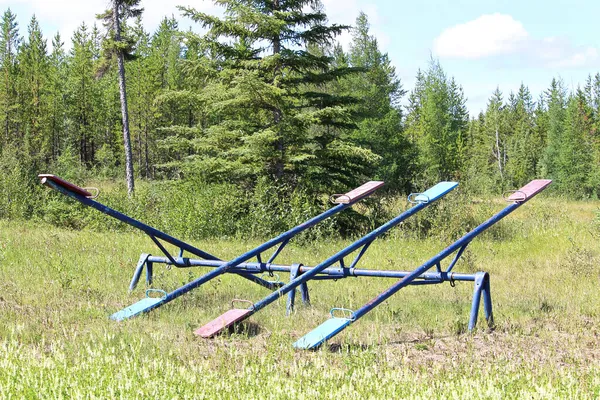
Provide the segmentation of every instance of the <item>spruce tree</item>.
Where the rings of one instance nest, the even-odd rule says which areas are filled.
[[[131,54],[133,43],[132,39],[124,35],[125,28],[123,27],[128,19],[137,17],[141,15],[144,9],[138,7],[141,0],[111,0],[111,8],[96,17],[103,21],[108,33],[108,36],[104,43],[107,61],[112,57],[116,58],[117,64],[123,131],[123,138],[125,157],[126,181],[129,195],[133,195],[134,191],[134,178],[133,161],[130,134],[125,75],[125,58]]]
[[[18,94],[16,85],[18,73],[17,54],[21,40],[18,30],[18,25],[16,21],[16,16],[9,8],[4,13],[0,25],[0,70],[2,74],[1,78],[0,93],[0,116],[2,124],[2,131],[5,143],[13,142],[20,138],[17,131],[18,122],[16,113],[18,109]]]
[[[360,145],[370,149],[381,158],[375,173],[378,178],[387,182],[388,189],[400,189],[409,190],[413,171],[413,160],[412,147],[403,133],[401,99],[406,93],[387,54],[381,52],[376,38],[370,34],[368,18],[362,11],[357,18],[349,53],[347,60],[339,60],[361,71],[344,80],[344,94],[355,97],[358,101],[354,108],[360,119],[357,130],[352,134],[352,138]],[[341,48],[337,49],[339,59]]]
[[[545,93],[547,105],[548,120],[547,141],[543,161],[542,175],[551,178],[558,178],[560,168],[559,163],[560,149],[563,137],[566,103],[566,90],[562,80],[553,79],[549,90]]]
[[[48,125],[48,114],[49,110],[48,99],[48,91],[47,87],[49,70],[49,58],[47,52],[46,41],[43,37],[37,19],[33,16],[28,28],[28,36],[22,45],[19,57],[20,63],[19,74],[20,78],[19,87],[21,103],[20,116],[25,134],[23,140],[24,149],[38,166],[41,162],[48,163],[51,157],[51,146]]]
[[[203,164],[204,169],[223,179],[225,175],[251,183],[263,175],[281,184],[297,185],[302,182],[308,185],[327,186],[328,192],[342,184],[346,186],[355,184],[357,180],[377,158],[371,151],[355,145],[349,140],[347,130],[356,127],[351,112],[346,106],[348,99],[328,93],[326,89],[327,84],[348,73],[349,69],[333,68],[331,58],[323,50],[330,46],[337,35],[348,27],[337,25],[328,25],[325,13],[311,0],[273,0],[251,1],[218,0],[214,2],[225,8],[225,15],[222,19],[189,9],[183,9],[185,13],[209,31],[202,40],[206,47],[206,56],[217,61],[218,75],[205,91],[205,100],[212,114],[220,117],[215,124],[201,130],[201,135],[196,141],[196,148],[201,154],[195,159]]]

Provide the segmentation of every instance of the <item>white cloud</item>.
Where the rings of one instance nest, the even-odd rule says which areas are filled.
[[[497,64],[518,64],[530,66],[539,66],[551,68],[575,68],[596,66],[600,65],[600,52],[598,48],[582,46],[577,46],[568,39],[563,37],[555,37],[535,38],[527,31],[521,22],[516,20],[510,15],[496,13],[488,15],[483,15],[474,20],[445,29],[434,41],[434,53],[441,58],[474,60],[479,59],[493,59]]]
[[[484,15],[472,21],[446,29],[434,42],[434,52],[439,56],[445,58],[457,58],[476,59],[496,55],[509,54],[519,49],[527,39],[529,35],[521,23],[515,20],[510,15],[495,14],[491,15]]]

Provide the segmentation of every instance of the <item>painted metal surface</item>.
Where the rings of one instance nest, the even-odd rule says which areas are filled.
[[[262,309],[297,287],[313,278],[326,268],[337,262],[339,262],[345,257],[362,247],[368,244],[400,223],[432,203],[430,200],[429,202],[421,202],[415,205],[388,222],[353,243],[308,271],[295,278],[263,299],[255,303],[250,312],[245,318],[246,318]],[[458,186],[458,183],[453,182],[449,185],[442,181],[445,188],[445,195]]]
[[[91,193],[83,188],[66,181],[59,177],[51,174],[39,174],[37,177],[41,179],[41,183],[45,185],[48,180],[56,184],[61,186],[68,190],[78,194],[85,197],[92,197]]]
[[[165,291],[154,289],[149,289],[145,292],[147,297],[120,311],[110,316],[111,319],[117,321],[121,321],[132,317],[144,312],[144,310],[153,305],[159,303],[163,300],[166,295]],[[151,297],[149,293],[156,292],[162,295],[161,297]]]
[[[53,181],[47,180],[42,183],[69,197],[112,217],[138,229],[149,235],[153,236],[178,247],[194,255],[205,259],[218,260],[216,256],[210,254],[171,236],[152,227],[115,210],[103,204],[75,192],[71,191],[64,186],[58,184]]]
[[[357,277],[403,278],[413,271],[378,270],[370,269],[346,268],[339,268],[333,267],[322,270],[318,275],[326,275],[334,279],[339,279]],[[232,271],[252,273],[254,274],[268,272],[286,272],[291,273],[295,266],[277,264],[250,262],[244,262],[231,269]],[[419,277],[428,280],[444,282],[453,280],[458,281],[475,281],[474,274],[466,274],[453,272],[449,273],[445,272],[428,272]],[[227,261],[218,261],[184,258],[177,260],[177,265],[183,268],[182,265],[186,267],[219,267]],[[148,257],[149,262],[169,264],[169,260],[165,257],[153,256]],[[299,273],[308,272],[315,267],[301,265],[299,268]]]
[[[524,193],[533,193],[533,196],[525,196],[525,198],[509,205],[499,212],[459,239],[417,268],[386,290],[354,312],[354,319],[347,325],[336,332],[331,334],[329,339],[379,305],[401,289],[409,285],[428,270],[433,267],[440,264],[440,262],[469,243],[476,237],[492,226],[503,218],[511,213],[552,182],[552,181],[544,183],[543,187],[537,191],[533,190],[528,192],[527,185],[518,191],[525,189]],[[485,287],[484,277],[476,277],[474,304],[472,308],[470,325],[474,326],[477,315],[473,315],[475,306],[479,307],[479,294],[483,293]],[[487,279],[487,288],[484,300],[486,307],[486,315],[488,321],[492,321],[491,297],[489,291],[489,279]],[[477,279],[480,279],[479,285]],[[308,349],[312,347],[304,347]]]
[[[209,260],[219,260],[219,258],[211,254],[173,237],[159,230],[130,217],[92,199],[76,191],[71,190],[71,186],[76,186],[67,182],[68,185],[56,183],[55,180],[46,179],[49,174],[42,174],[41,183],[85,205],[93,208],[122,222],[134,227],[147,234],[158,246],[165,255],[172,258],[161,244],[157,240],[157,238],[180,248],[180,252],[186,251],[196,256]],[[257,277],[241,276],[261,285],[271,290],[280,286],[264,281]],[[151,279],[151,265],[147,275]]]
[[[370,181],[357,188],[345,194],[331,196],[334,198],[333,202],[339,204],[347,204],[351,202],[356,201],[365,197],[369,195],[384,185],[384,181]]]
[[[483,297],[484,303],[484,312],[486,321],[489,327],[493,327],[493,317],[490,287],[490,280],[488,272],[479,272],[475,274],[475,281],[473,298],[469,321],[468,329],[471,331],[476,327],[481,298]]]
[[[540,192],[544,190],[547,186],[551,184],[552,180],[546,179],[539,179],[537,180],[533,180],[521,188],[513,192],[508,198],[509,201],[515,201],[520,202],[530,199]]]
[[[350,206],[360,200],[358,198],[346,204],[341,204],[334,207],[256,248],[235,259],[230,261],[213,271],[168,294],[165,298],[158,302],[143,300],[123,310],[122,315],[118,312],[110,318],[120,318],[125,315],[133,316],[156,308],[172,300],[210,280],[228,271],[228,269],[261,253],[280,243],[289,241],[290,238]],[[65,181],[57,183],[56,179],[48,179],[50,175],[42,175],[42,183],[63,194],[110,216],[139,229],[149,235],[152,239],[172,262],[176,261],[155,238],[158,238],[180,248],[180,254],[186,251],[196,256],[209,260],[220,260],[215,256],[210,254],[143,223],[87,197],[86,193],[73,189],[78,187]],[[254,276],[249,276],[242,274],[243,277],[271,289],[278,287],[279,285],[268,282]],[[135,278],[138,269],[131,284],[136,284],[140,277]],[[282,245],[271,258],[272,261],[282,247]],[[151,280],[151,269],[148,269],[148,280]]]
[[[293,344],[293,347],[299,349],[314,349],[320,346],[330,338],[341,332],[344,328],[352,323],[352,319],[336,317],[332,317],[323,322],[323,323],[306,335],[302,337]]]
[[[214,336],[220,332],[224,328],[232,325],[239,321],[243,320],[250,311],[249,309],[231,309],[224,313],[221,317],[214,320],[209,324],[207,324],[200,328],[194,331],[194,334],[198,335],[204,338],[210,338]]]
[[[441,182],[424,192],[416,195],[413,201],[420,202],[431,202],[436,201],[455,188],[457,184],[456,182]]]

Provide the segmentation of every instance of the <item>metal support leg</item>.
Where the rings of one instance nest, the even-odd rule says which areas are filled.
[[[303,304],[310,306],[310,300],[308,286],[306,281],[299,286],[302,298]]]
[[[143,253],[140,257],[130,284],[129,289],[131,291],[133,291],[137,285],[141,276],[144,266],[150,263],[146,263],[151,254],[147,254]],[[150,271],[147,272],[147,280],[148,278],[148,273],[149,272],[150,276],[150,281],[151,279],[151,271]]]
[[[479,307],[481,300],[482,294],[487,285],[487,296],[484,296],[484,306],[487,320],[489,324],[489,318],[491,318],[491,298],[489,290],[489,274],[485,272],[479,272],[475,274],[474,290],[471,310],[469,323],[468,328],[470,332],[475,328],[477,323]]]
[[[288,297],[286,315],[290,315],[293,311],[294,307],[296,293],[296,289],[295,288],[288,293]],[[300,271],[301,264],[292,264],[290,270],[290,281],[292,281],[299,275]],[[304,299],[304,294],[302,291],[303,301]]]
[[[485,317],[489,328],[493,328],[494,326],[493,314],[491,297],[490,286],[490,278],[488,273],[485,273],[484,283],[483,288],[482,294],[484,303],[484,307]]]
[[[146,266],[146,280],[147,286],[151,286],[153,282],[153,263],[149,261],[147,261]]]

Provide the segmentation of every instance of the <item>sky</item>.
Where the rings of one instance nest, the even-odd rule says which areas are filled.
[[[600,72],[600,32],[598,21],[600,13],[600,0],[501,0],[433,0],[411,1],[385,0],[322,0],[331,23],[352,25],[361,10],[368,15],[372,34],[376,36],[381,50],[388,53],[406,90],[412,90],[418,69],[426,69],[431,57],[437,58],[448,76],[453,77],[464,88],[468,109],[473,117],[485,109],[488,99],[498,86],[506,97],[523,83],[528,86],[535,99],[548,87],[553,77],[561,78],[569,89],[574,90],[585,82],[588,75]],[[35,14],[49,43],[56,32],[60,32],[67,49],[72,32],[83,22],[89,25],[94,23],[96,14],[107,8],[108,0],[0,0],[0,10],[11,9],[17,16],[21,33],[24,37],[31,16]],[[141,0],[144,11],[143,22],[147,31],[154,32],[163,16],[175,15],[180,21],[180,28],[200,30],[194,24],[181,18],[175,5],[180,4],[218,15],[221,11],[208,0]],[[347,49],[351,35],[347,33],[338,38]]]

